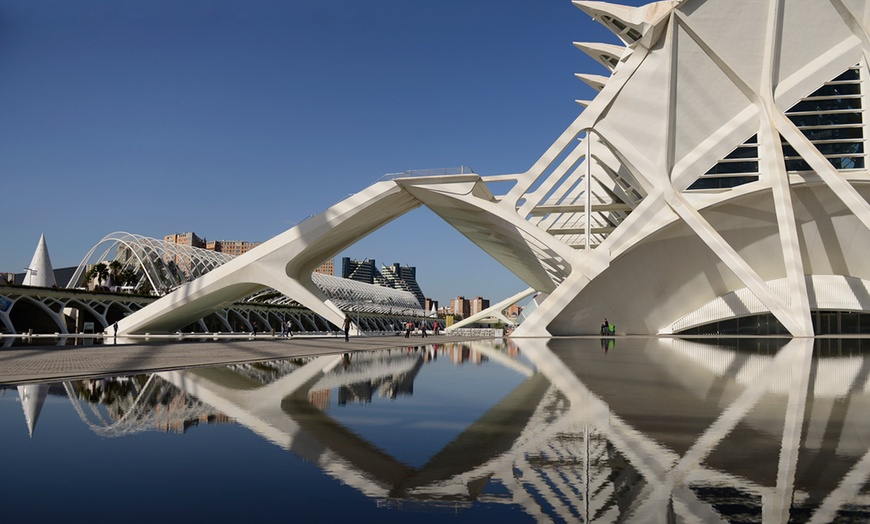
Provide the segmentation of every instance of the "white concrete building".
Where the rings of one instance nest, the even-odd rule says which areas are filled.
[[[541,336],[597,333],[604,316],[617,325],[617,333],[643,334],[704,333],[791,333],[870,332],[870,213],[864,111],[870,49],[870,6],[866,0],[670,0],[636,8],[578,0],[573,3],[614,32],[622,45],[577,42],[576,46],[600,62],[601,70],[576,75],[600,92],[592,101],[579,101],[583,112],[526,172],[482,177],[468,171],[394,174],[266,243],[124,321],[122,328],[133,332],[169,326],[171,310],[195,313],[262,285],[278,289],[320,313],[340,319],[340,311],[319,294],[308,277],[313,267],[383,224],[420,205],[427,206],[522,279],[536,295],[536,305],[513,336]],[[511,190],[497,196],[489,190],[488,182],[512,182]]]

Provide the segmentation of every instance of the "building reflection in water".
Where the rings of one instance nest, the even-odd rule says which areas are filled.
[[[870,516],[865,484],[870,473],[870,392],[870,339],[743,339],[731,341],[636,338],[609,339],[534,339],[482,342],[471,345],[428,345],[396,350],[166,372],[157,374],[63,383],[63,390],[84,422],[102,436],[118,436],[149,430],[183,432],[192,425],[234,422],[319,466],[324,473],[384,504],[449,504],[500,503],[517,506],[535,519],[598,522],[637,520],[820,522]],[[520,384],[420,467],[412,467],[355,433],[330,415],[331,395],[338,406],[411,396],[420,370],[440,358],[459,365],[501,365],[524,377]],[[27,425],[32,435],[48,385],[18,386]]]

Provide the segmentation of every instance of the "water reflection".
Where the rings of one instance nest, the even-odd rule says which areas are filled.
[[[867,340],[745,339],[738,341],[609,338],[600,340],[543,339],[437,346],[168,372],[136,376],[18,387],[28,429],[32,436],[48,390],[67,395],[80,419],[103,438],[156,430],[182,433],[194,425],[236,423],[319,467],[323,473],[390,508],[409,504],[467,506],[483,503],[511,506],[520,515],[539,521],[613,522],[647,520],[709,522],[827,522],[870,516],[865,486],[870,470],[870,393],[870,345]],[[516,383],[448,441],[416,465],[396,447],[379,445],[330,406],[367,405],[377,398],[393,400],[389,408],[401,413],[401,400],[412,397],[422,372],[438,359],[504,369],[498,380]],[[432,416],[425,406],[415,406],[413,414],[401,414],[405,423]],[[478,397],[491,386],[481,380],[479,389],[469,388],[464,394]],[[446,388],[452,387],[448,377],[440,377]]]

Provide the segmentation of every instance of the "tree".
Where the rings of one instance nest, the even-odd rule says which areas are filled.
[[[98,279],[98,284],[101,288],[104,282],[108,279],[109,275],[109,270],[106,264],[101,262],[97,264],[93,267],[94,276]]]
[[[128,266],[121,271],[120,277],[123,283],[120,285],[131,286],[137,282],[138,278],[137,272]]]
[[[108,265],[110,276],[112,281],[115,286],[120,286],[124,285],[123,278],[121,274],[123,269],[123,265],[117,260],[112,260]]]

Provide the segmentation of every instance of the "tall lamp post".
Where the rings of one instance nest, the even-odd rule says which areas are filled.
[[[361,336],[363,332],[360,323],[359,311],[359,307],[358,305],[354,305],[351,309],[356,312],[356,321],[357,329],[359,330],[360,334]],[[367,300],[362,303],[366,303],[370,304],[374,302],[371,300]]]

